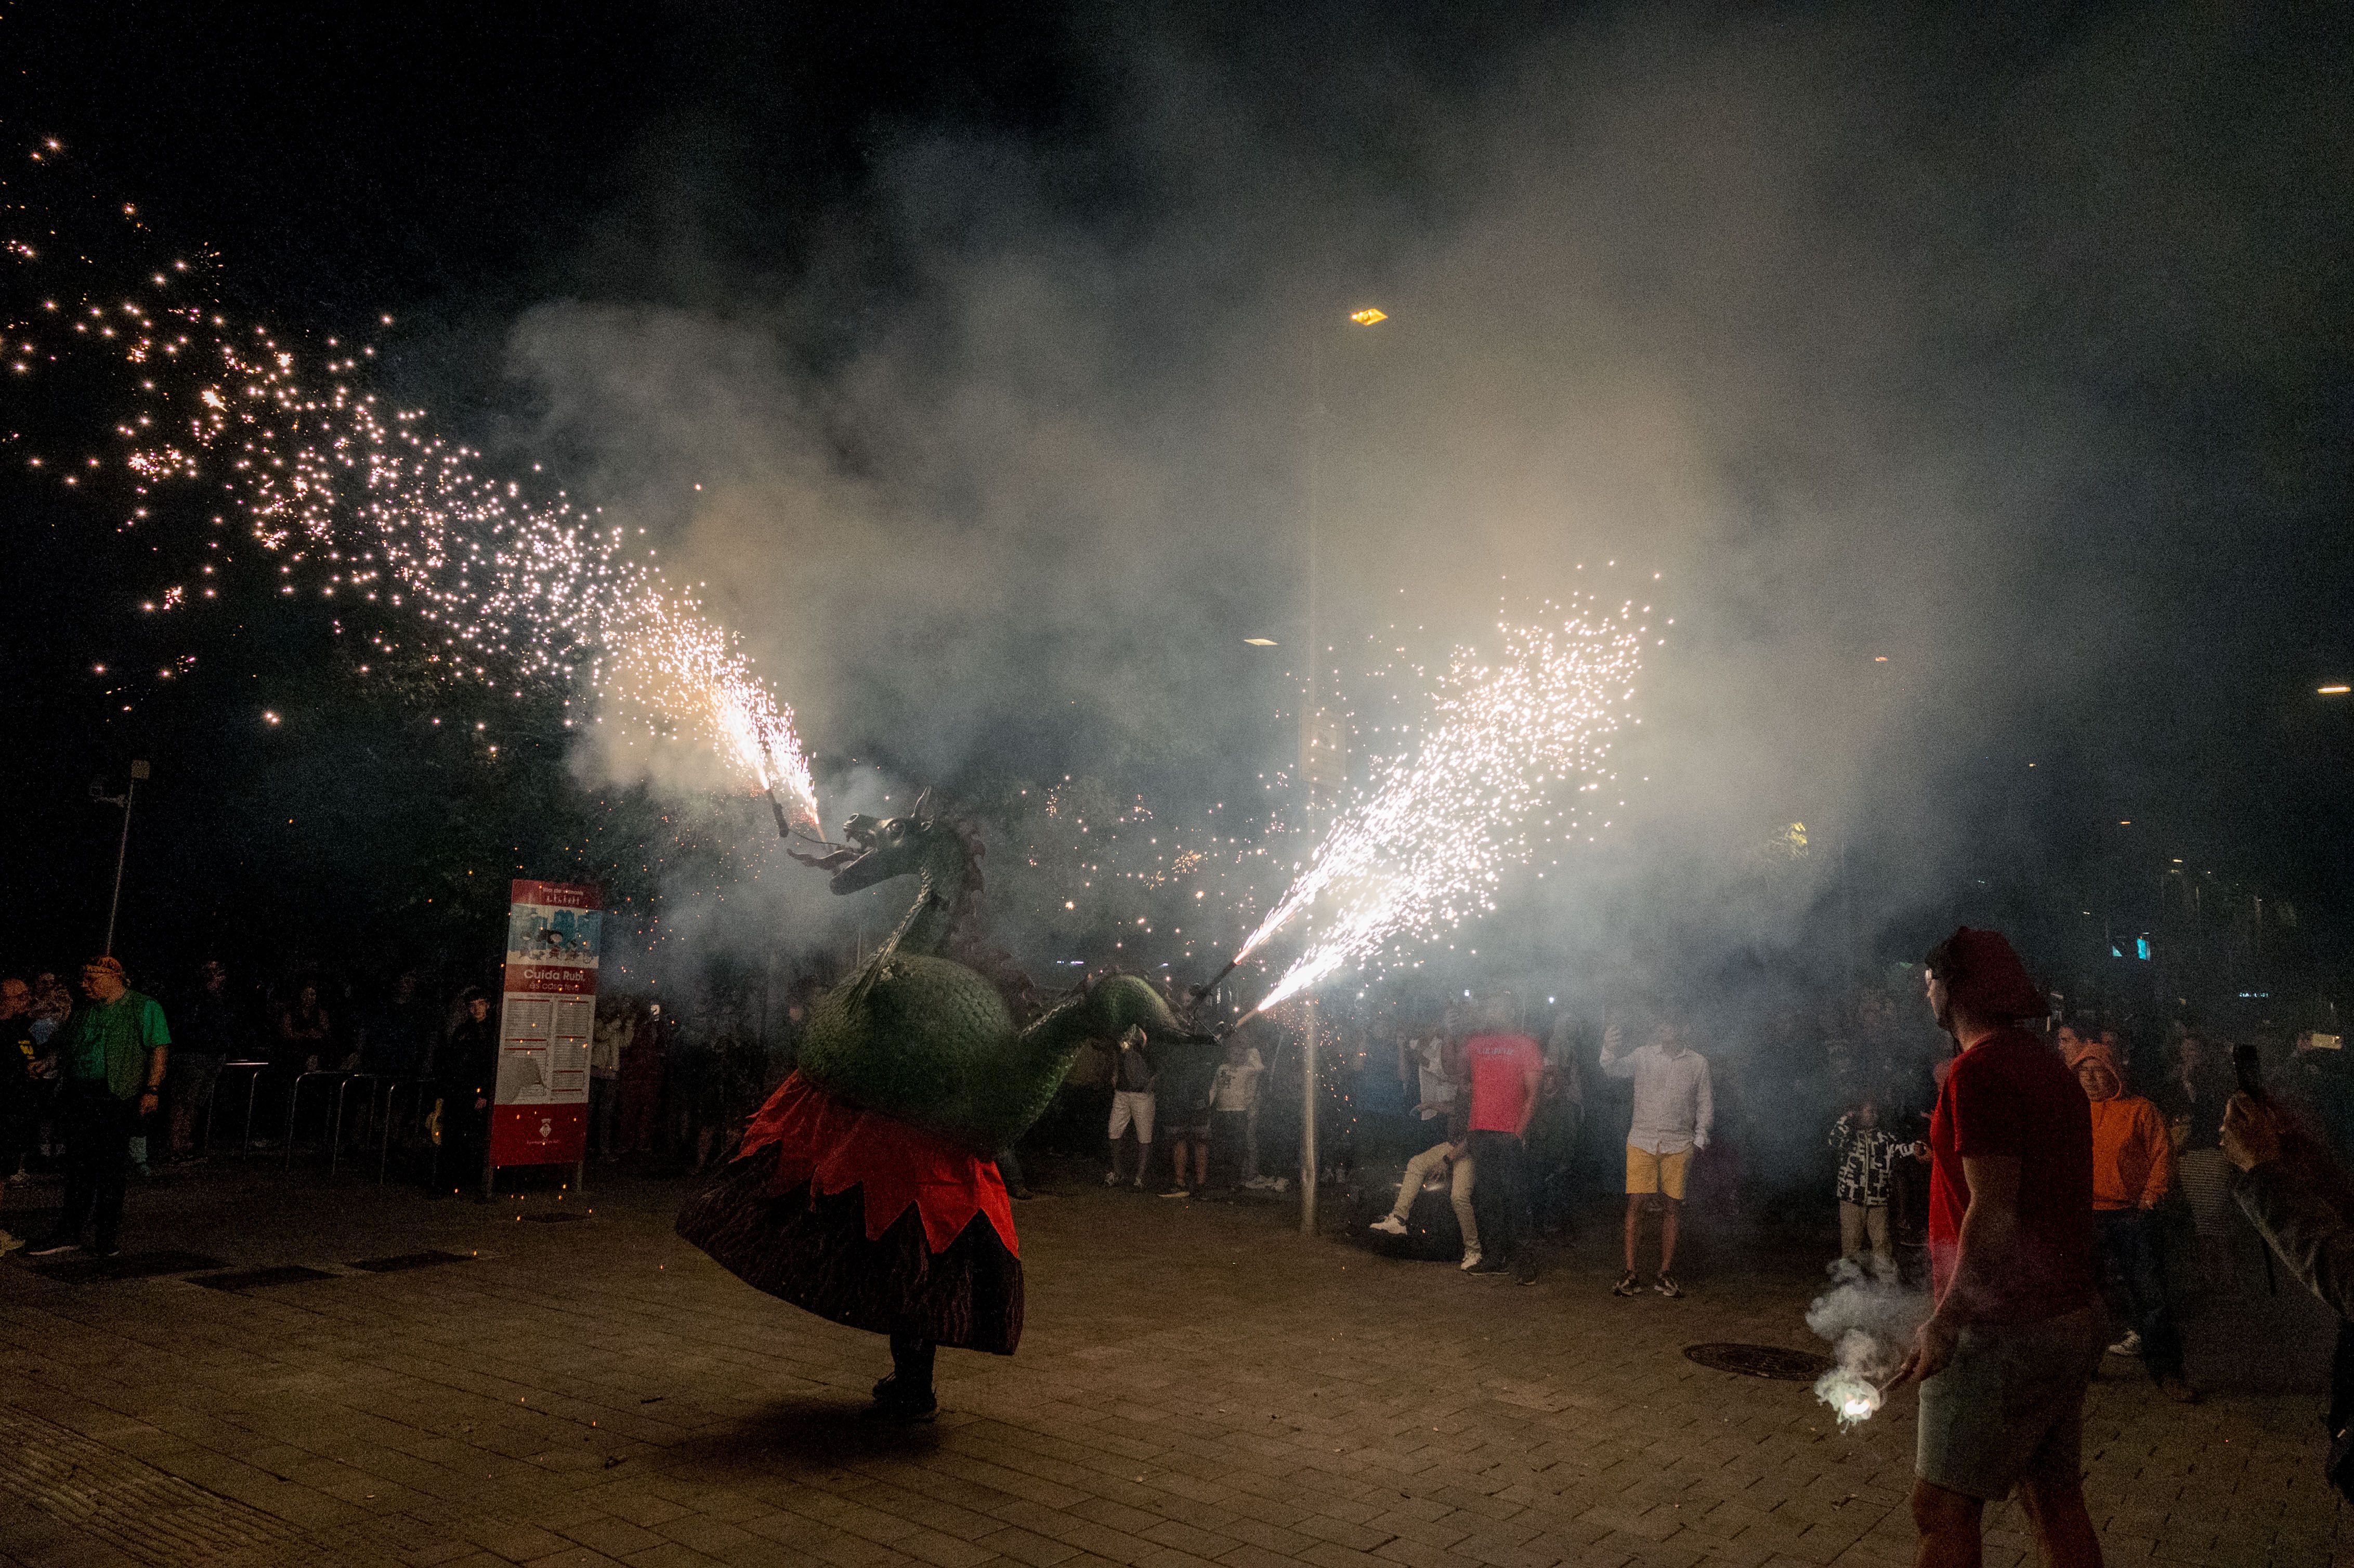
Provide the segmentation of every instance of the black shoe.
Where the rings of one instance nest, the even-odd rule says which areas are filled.
[[[930,1422],[937,1414],[937,1397],[931,1389],[902,1391],[895,1372],[879,1381],[873,1389],[874,1402],[863,1414],[865,1419],[899,1424]]]
[[[1518,1286],[1532,1286],[1537,1283],[1538,1276],[1533,1266],[1515,1269],[1513,1275],[1513,1283]]]
[[[1486,1258],[1467,1271],[1478,1275],[1501,1275],[1510,1271],[1511,1265],[1503,1260]]]
[[[881,1424],[900,1425],[928,1424],[937,1416],[937,1399],[927,1394],[921,1401],[891,1401],[870,1405],[862,1414],[863,1419]]]
[[[79,1240],[69,1237],[59,1237],[54,1235],[26,1250],[27,1257],[48,1257],[79,1250]]]

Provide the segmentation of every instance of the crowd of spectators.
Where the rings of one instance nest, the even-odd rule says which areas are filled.
[[[420,970],[405,969],[380,982],[315,970],[251,983],[217,959],[205,961],[182,984],[134,990],[120,960],[106,956],[88,961],[70,986],[54,971],[0,977],[0,1181],[63,1179],[63,1214],[52,1234],[22,1238],[0,1229],[0,1252],[116,1251],[126,1183],[226,1152],[318,1151],[332,1139],[383,1152],[385,1166],[438,1193],[481,1191],[499,1054],[498,996],[483,985],[436,988]],[[811,986],[801,984],[766,1042],[724,1005],[708,1008],[709,1025],[685,1027],[659,1003],[631,994],[600,998],[590,1056],[588,1156],[607,1164],[632,1159],[654,1168],[702,1168],[724,1152],[733,1130],[787,1069]]]

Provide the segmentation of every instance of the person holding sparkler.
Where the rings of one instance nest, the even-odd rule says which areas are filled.
[[[1918,1563],[1965,1565],[1981,1561],[1983,1508],[2018,1490],[2044,1561],[2057,1568],[2098,1568],[2102,1552],[2082,1494],[2084,1394],[2106,1347],[2106,1320],[2096,1287],[2092,1117],[2084,1090],[2046,1043],[2017,1027],[2017,1020],[2043,1015],[2046,1001],[2000,933],[1963,927],[1927,955],[1925,991],[1936,1022],[1959,1047],[1933,1115],[1930,1239],[1934,1309],[1893,1382],[1921,1382],[1912,1511],[1920,1535]]]

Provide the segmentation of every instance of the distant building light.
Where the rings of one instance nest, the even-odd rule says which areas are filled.
[[[1246,645],[1257,647],[1273,647],[1278,645],[1274,640],[1256,637],[1243,639]]]
[[[2340,683],[2321,686],[2317,688],[2317,694],[2347,694],[2350,692],[2354,692],[2354,686]]]
[[[1349,318],[1354,324],[1364,325],[1375,324],[1387,319],[1387,313],[1376,308],[1367,307],[1352,313]]]

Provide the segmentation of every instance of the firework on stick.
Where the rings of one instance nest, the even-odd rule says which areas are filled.
[[[1649,607],[1628,602],[1605,611],[1589,596],[1567,607],[1550,605],[1545,623],[1500,627],[1501,653],[1491,664],[1461,649],[1437,687],[1430,721],[1414,755],[1391,762],[1332,827],[1307,867],[1235,956],[1238,964],[1303,913],[1312,923],[1305,949],[1256,1011],[1267,1011],[1347,967],[1385,966],[1470,916],[1488,911],[1505,865],[1528,859],[1538,842],[1592,841],[1623,802],[1607,763],[1612,738],[1628,720]]]
[[[413,653],[437,678],[499,686],[587,682],[605,723],[673,738],[705,738],[728,762],[780,799],[780,809],[815,823],[814,787],[790,712],[754,673],[735,638],[707,617],[693,592],[626,547],[626,530],[565,495],[487,476],[476,452],[433,434],[421,410],[393,410],[366,387],[376,350],[330,337],[296,352],[262,327],[232,324],[219,306],[200,302],[203,270],[176,260],[133,287],[105,297],[47,298],[27,317],[5,323],[19,376],[72,355],[117,357],[136,380],[116,460],[89,459],[58,479],[68,487],[126,470],[136,503],[120,527],[150,522],[154,494],[166,485],[217,487],[228,504],[211,523],[239,528],[209,540],[188,580],[164,587],[143,608],[162,614],[217,599],[235,559],[249,572],[276,565],[276,592],[393,611],[421,625],[375,633],[379,648]],[[16,260],[37,267],[38,252],[20,244]],[[27,469],[50,471],[37,453]]]

